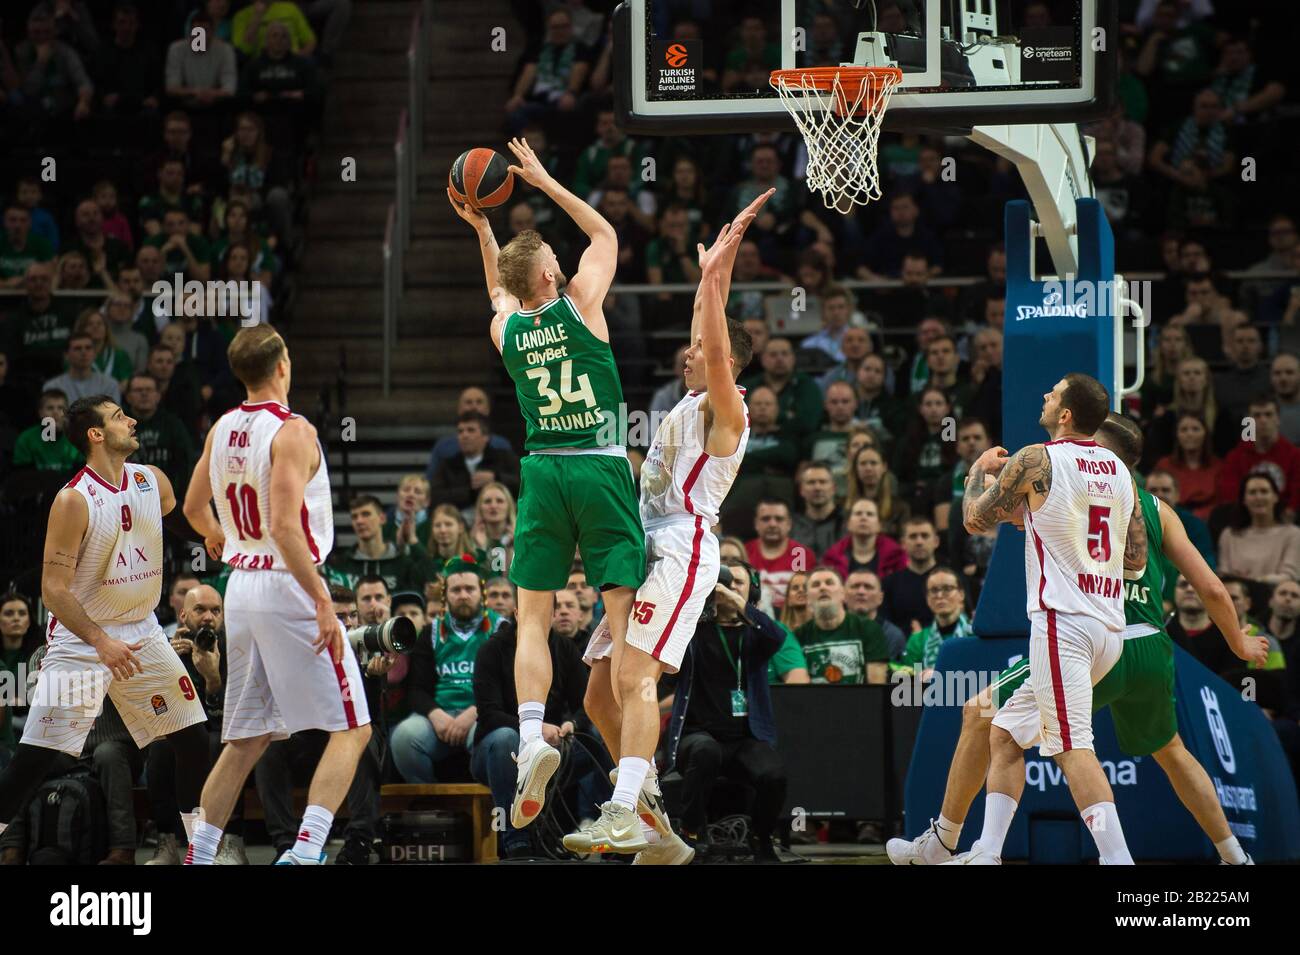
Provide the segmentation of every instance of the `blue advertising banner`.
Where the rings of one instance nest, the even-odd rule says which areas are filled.
[[[1234,834],[1257,862],[1300,861],[1300,804],[1287,761],[1270,724],[1260,709],[1182,650],[1176,649],[1176,689],[1179,732],[1188,750],[1208,771]],[[1133,757],[1119,751],[1108,710],[1094,714],[1096,752],[1110,782],[1131,854],[1138,860],[1210,861],[1216,858],[1214,847],[1179,801],[1153,757]],[[1062,773],[1053,760],[1041,757],[1036,747],[1026,752],[1026,788],[1004,850],[1004,859],[1046,863],[1077,863],[1097,857],[1095,845],[1083,826]],[[916,837],[939,812],[949,765],[961,727],[961,701],[946,693],[942,705],[926,705],[905,787],[905,829],[908,837]],[[1028,652],[1028,640],[967,638],[946,641],[937,660],[936,678],[954,685],[977,673],[981,685]],[[977,838],[982,825],[984,796],[981,792],[967,816],[958,848],[965,852]]]

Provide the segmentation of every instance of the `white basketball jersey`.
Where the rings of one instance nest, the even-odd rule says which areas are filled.
[[[269,401],[252,404],[244,403],[226,413],[214,424],[209,473],[214,501],[225,538],[222,560],[233,568],[244,570],[287,570],[284,559],[270,535],[271,522],[270,493],[273,439],[285,422],[297,416],[281,404]],[[306,486],[301,511],[301,524],[314,564],[321,565],[329,555],[333,542],[333,507],[325,455],[322,448],[320,464]]]
[[[738,472],[750,434],[748,419],[735,451],[727,457],[714,457],[704,450],[703,416],[702,405],[707,392],[693,391],[684,396],[660,423],[641,471],[641,494],[640,511],[643,522],[650,522],[677,515],[700,516],[708,526],[717,523],[719,510]]]
[[[145,466],[126,463],[120,484],[113,485],[86,465],[67,486],[82,495],[88,507],[88,525],[79,548],[76,568],[70,590],[91,620],[100,625],[138,623],[151,615],[161,599],[163,546],[161,500],[155,475]]]
[[[1094,617],[1114,632],[1125,628],[1123,560],[1128,524],[1134,507],[1132,479],[1127,468],[1114,454],[1091,441],[1065,440],[1045,443],[1052,470],[1051,486],[1042,506],[1026,517],[1026,576],[1029,613],[1051,610]]]

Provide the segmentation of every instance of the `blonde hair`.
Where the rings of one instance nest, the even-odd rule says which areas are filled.
[[[416,482],[422,486],[427,499],[431,493],[431,485],[429,480],[424,474],[416,473],[410,473],[402,476],[399,480],[398,490],[410,482]]]
[[[791,630],[795,629],[808,621],[812,615],[807,601],[802,609],[796,611],[788,597],[790,585],[794,583],[796,579],[801,577],[807,580],[810,576],[809,571],[794,571],[787,583],[786,590],[787,598],[782,608],[779,622]],[[795,619],[797,614],[800,619]]]
[[[857,500],[864,499],[872,500],[876,505],[882,533],[890,534],[911,514],[905,502],[894,500],[894,479],[887,460],[879,448],[868,446],[860,449],[850,464],[846,481],[847,492],[844,507],[845,513],[850,513]],[[880,457],[882,464],[882,474],[880,484],[874,497],[866,494],[859,483],[857,463],[861,455],[872,451]]]
[[[458,508],[451,504],[444,503],[436,506],[430,518],[430,535],[428,543],[428,552],[435,561],[452,557],[463,553],[472,552],[474,548],[463,516]],[[439,516],[447,516],[454,520],[459,528],[458,536],[447,553],[441,550],[433,535],[433,524]]]
[[[495,481],[487,484],[480,490],[475,502],[475,521],[471,532],[471,536],[475,543],[486,548],[486,532],[481,515],[483,498],[489,491],[498,490],[506,497],[508,513],[507,520],[507,533],[512,536],[516,525],[517,515],[517,506],[514,496],[504,484]],[[479,535],[484,535],[481,541]]]
[[[1191,347],[1189,337],[1184,329],[1180,326],[1170,325],[1161,331],[1161,338],[1169,329],[1175,329],[1182,337],[1182,346],[1179,356],[1166,368],[1162,347],[1155,348],[1152,374],[1155,381],[1165,383],[1171,380],[1175,374],[1180,363],[1196,356]]]
[[[228,349],[228,359],[232,372],[246,388],[253,388],[269,380],[274,373],[276,365],[280,360],[287,358],[287,349],[282,338],[269,324],[242,328],[237,332]]]
[[[522,303],[532,296],[537,255],[544,244],[544,240],[540,234],[534,230],[525,230],[517,235],[500,250],[497,263],[499,281],[503,288]]]
[[[1209,433],[1213,435],[1217,414],[1217,404],[1214,393],[1214,387],[1208,363],[1198,356],[1192,356],[1179,362],[1174,372],[1172,406],[1175,413],[1187,411],[1198,413],[1203,419]],[[1205,385],[1199,404],[1192,404],[1187,402],[1185,393],[1178,382],[1178,372],[1183,366],[1197,363],[1203,370],[1205,377]]]
[[[99,318],[104,330],[104,340],[102,348],[97,353],[104,351],[113,352],[115,348],[111,330],[111,324],[105,315],[97,309],[91,308],[82,311],[75,322],[73,330],[74,335],[90,334],[87,327],[93,318]]]

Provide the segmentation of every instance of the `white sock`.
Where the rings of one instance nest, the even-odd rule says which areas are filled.
[[[521,748],[533,739],[541,737],[542,733],[542,727],[545,711],[544,703],[532,702],[525,702],[518,705],[520,740]]]
[[[637,757],[624,757],[620,760],[617,786],[612,797],[612,801],[635,811],[638,794],[649,771],[649,760]]]
[[[212,865],[222,836],[222,829],[202,821],[196,821],[184,864],[189,865]]]
[[[943,845],[951,851],[955,851],[959,840],[962,827],[962,823],[949,820],[941,814],[935,824],[937,832]]]
[[[1114,802],[1100,802],[1085,809],[1081,814],[1098,847],[1102,864],[1111,865],[1134,865],[1133,860],[1127,848]]]
[[[986,797],[983,827],[978,844],[986,852],[1000,858],[1008,831],[1013,820],[1018,802],[1007,794],[991,792]]]
[[[334,817],[333,813],[317,805],[309,805],[305,811],[295,844],[292,850],[299,858],[315,862],[319,860],[330,831]]]
[[[1235,836],[1231,836],[1215,844],[1216,849],[1224,862],[1233,865],[1242,865],[1246,863],[1248,858]]]

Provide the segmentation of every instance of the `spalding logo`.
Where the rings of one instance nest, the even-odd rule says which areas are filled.
[[[1221,713],[1217,696],[1209,686],[1203,686],[1200,693],[1201,699],[1205,707],[1207,720],[1218,757],[1225,771],[1229,773],[1235,773],[1235,757],[1226,725]]]
[[[1061,292],[1053,289],[1044,296],[1042,306],[1021,305],[1017,307],[1017,314],[1016,321],[1021,321],[1032,318],[1047,317],[1076,317],[1083,318],[1087,317],[1086,305],[1082,304],[1063,304]]]

